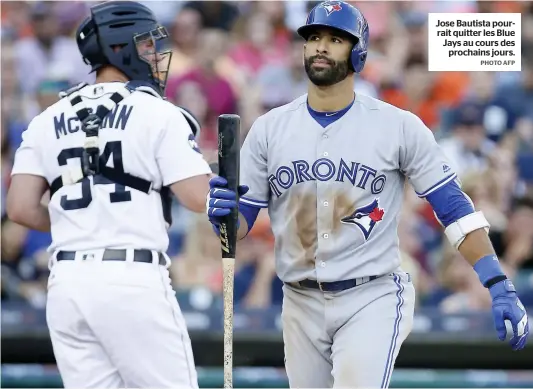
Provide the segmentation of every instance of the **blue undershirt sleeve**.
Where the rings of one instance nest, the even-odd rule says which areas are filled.
[[[475,212],[475,210],[471,200],[461,189],[455,179],[454,179],[435,191],[426,196],[426,200],[430,203],[437,217],[445,228],[454,222],[467,215]]]
[[[247,233],[251,230],[261,208],[240,202],[239,205],[239,212],[242,214],[246,221],[248,226],[248,230]]]

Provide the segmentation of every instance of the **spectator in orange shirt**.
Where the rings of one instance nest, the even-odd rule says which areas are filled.
[[[422,58],[410,58],[405,67],[403,85],[382,89],[381,99],[399,108],[407,110],[412,112],[421,118],[421,119],[430,129],[435,130],[439,120],[438,104],[432,98],[432,90],[434,83],[434,78],[433,74],[427,71],[427,64]]]

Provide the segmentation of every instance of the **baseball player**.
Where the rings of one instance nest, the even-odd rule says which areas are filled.
[[[205,198],[209,190],[210,168],[200,153],[195,141],[198,125],[191,116],[162,98],[170,59],[170,52],[163,49],[168,33],[146,6],[130,1],[110,1],[91,7],[91,14],[77,30],[77,43],[84,59],[96,73],[96,83],[92,85],[81,84],[62,94],[60,100],[31,121],[16,155],[7,202],[7,213],[12,220],[34,230],[51,231],[52,238],[47,307],[47,319],[56,360],[65,387],[168,387],[198,388],[189,335],[170,283],[167,228],[170,224],[170,193],[174,194],[183,206],[195,212],[205,212]],[[51,197],[48,209],[39,202],[49,188]]]
[[[431,204],[450,241],[473,267],[493,298],[492,312],[499,339],[504,340],[506,336],[505,320],[509,320],[513,330],[511,345],[514,350],[524,348],[528,334],[527,316],[511,282],[502,271],[487,234],[489,224],[481,212],[476,212],[471,202],[461,190],[454,171],[444,157],[431,132],[417,116],[373,98],[353,93],[354,77],[363,70],[368,53],[369,25],[359,10],[346,2],[325,2],[316,6],[298,32],[304,39],[304,64],[309,80],[308,93],[288,104],[270,111],[256,120],[245,140],[241,152],[241,185],[237,194],[225,188],[226,182],[221,176],[211,179],[207,213],[216,231],[221,217],[238,204],[240,215],[239,238],[243,238],[252,227],[260,208],[268,208],[274,235],[277,274],[284,283],[282,318],[287,375],[291,387],[388,387],[400,347],[412,329],[415,294],[409,275],[401,270],[397,228],[406,180]]]

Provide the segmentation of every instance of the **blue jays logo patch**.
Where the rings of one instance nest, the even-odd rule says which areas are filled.
[[[365,206],[357,208],[352,214],[348,216],[341,219],[341,223],[350,224],[357,226],[362,232],[366,241],[369,237],[376,224],[380,222],[383,218],[385,211],[379,207],[379,200],[377,197],[373,202]]]
[[[334,12],[342,10],[342,7],[340,3],[333,2],[323,3],[322,7],[326,10],[327,16],[329,16]]]

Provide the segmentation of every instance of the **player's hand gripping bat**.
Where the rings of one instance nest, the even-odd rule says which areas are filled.
[[[233,312],[235,259],[238,224],[238,209],[234,208],[229,215],[225,216],[220,225],[220,233],[223,267],[223,290],[224,312],[224,388],[233,388],[233,381],[232,372],[233,366]],[[239,171],[240,131],[240,117],[236,115],[221,115],[218,119],[218,175],[227,180],[227,188],[235,192],[238,200]]]

